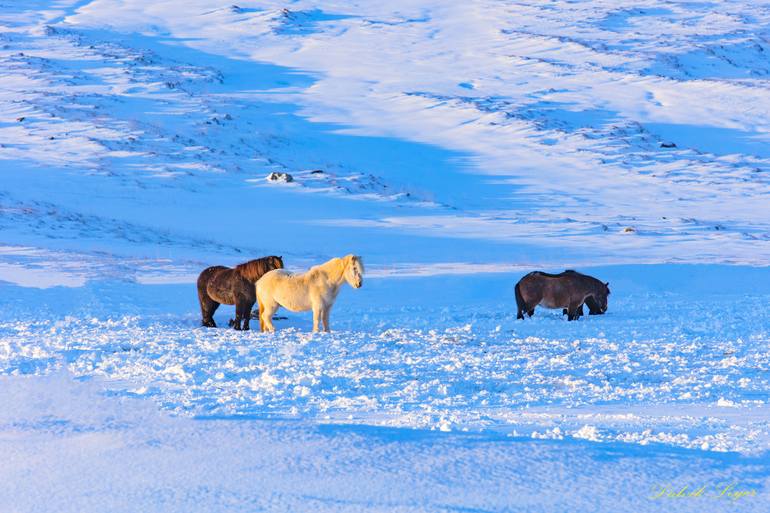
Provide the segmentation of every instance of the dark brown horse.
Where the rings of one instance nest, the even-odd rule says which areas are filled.
[[[236,330],[249,330],[249,325],[251,310],[256,301],[256,295],[255,284],[265,273],[274,269],[283,269],[282,256],[268,256],[243,263],[231,268],[220,266],[207,267],[199,276],[197,282],[198,294],[202,317],[202,325],[206,327],[217,327],[212,316],[220,304],[235,305],[236,315],[231,324]]]
[[[610,292],[608,284],[590,276],[582,274],[572,270],[568,270],[558,274],[550,274],[538,271],[530,273],[524,277],[516,284],[515,293],[518,308],[517,319],[524,319],[524,313],[531,317],[534,313],[535,307],[539,305],[549,308],[564,308],[563,312],[568,315],[568,320],[576,320],[583,315],[583,304],[587,304],[591,315],[604,314],[607,309],[608,296]]]

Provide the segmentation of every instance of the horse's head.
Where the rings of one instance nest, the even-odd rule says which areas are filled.
[[[284,267],[282,256],[270,256],[267,263],[270,270],[279,269],[283,269]]]
[[[354,288],[360,288],[363,284],[363,280],[364,268],[362,260],[360,256],[352,255],[352,254],[344,257],[345,266],[344,275],[345,279],[350,286]]]
[[[597,303],[600,310],[602,314],[606,312],[608,307],[608,298],[610,291],[608,282],[606,283],[600,283],[598,287],[598,291],[594,294],[594,298]]]

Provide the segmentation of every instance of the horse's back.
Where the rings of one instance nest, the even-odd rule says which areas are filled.
[[[308,310],[312,307],[309,296],[309,289],[303,278],[309,273],[301,274],[295,274],[283,269],[275,269],[265,274],[257,283],[257,292],[258,298],[270,299],[285,308],[291,311],[303,311]]]
[[[227,269],[229,268],[224,266],[218,265],[214,265],[216,266],[211,266],[204,269],[199,275],[199,279],[200,279],[206,276],[209,276],[221,270]]]
[[[535,271],[526,275],[518,282],[519,292],[526,303],[531,306],[538,305],[548,308],[559,308],[566,307],[569,303],[573,294],[575,277],[580,274],[573,271],[568,271],[558,274],[552,274],[539,271]]]
[[[292,273],[284,269],[275,269],[266,273],[257,281],[256,286],[257,295],[264,294],[272,295],[281,288],[286,286],[286,284],[290,282],[295,275]]]
[[[285,269],[274,269],[265,273],[256,283],[257,290],[265,290],[269,287],[296,275]]]
[[[209,296],[221,303],[226,304],[235,304],[239,298],[256,300],[256,296],[254,286],[234,269],[222,266],[215,266],[206,270],[211,270],[208,279],[204,279],[204,283],[205,289]]]
[[[199,289],[204,290],[212,278],[214,276],[221,271],[228,269],[226,266],[211,266],[203,270],[199,275],[197,280],[197,284]]]

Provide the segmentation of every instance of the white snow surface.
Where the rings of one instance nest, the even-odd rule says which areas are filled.
[[[6,306],[6,321],[0,324],[0,372],[13,375],[47,374],[63,367],[78,378],[102,378],[112,394],[149,398],[176,415],[203,418],[293,418],[325,423],[359,424],[537,438],[586,438],[593,441],[658,444],[714,451],[759,454],[770,451],[770,409],[768,405],[770,344],[764,307],[768,299],[766,274],[758,269],[743,281],[741,268],[677,266],[663,273],[654,266],[616,266],[593,270],[613,282],[612,311],[567,324],[560,313],[539,309],[534,318],[516,322],[510,296],[515,274],[370,279],[360,291],[345,293],[334,313],[332,334],[311,334],[309,316],[293,314],[279,322],[276,335],[201,328],[191,285],[153,285],[98,282],[76,289],[58,287],[42,291],[6,285],[3,296],[16,298]],[[233,307],[224,306],[214,319],[225,327]],[[690,295],[673,292],[682,282],[690,282]],[[422,304],[427,296],[442,298],[433,305]]]
[[[768,461],[725,455],[698,457],[691,453],[663,450],[630,451],[588,442],[535,441],[528,444],[509,439],[375,428],[359,429],[300,421],[260,421],[201,420],[170,418],[136,399],[103,396],[99,381],[80,383],[63,373],[43,377],[0,378],[0,397],[5,407],[0,414],[0,448],[5,460],[0,472],[4,485],[0,490],[0,509],[9,511],[212,512],[251,511],[383,512],[532,511],[671,511],[671,502],[652,498],[663,486],[708,487],[702,501],[678,501],[677,511],[698,512],[706,501],[710,511],[765,512],[766,504],[755,497],[718,497],[727,484],[740,479],[742,490],[768,486]]]
[[[741,512],[766,510],[770,451],[770,275],[769,140],[770,6],[769,2],[537,1],[392,2],[151,0],[0,0],[0,446],[5,459],[1,511],[671,511],[672,501],[649,499],[661,487],[735,484],[760,494],[740,499]],[[194,282],[200,269],[277,253],[293,271],[351,252],[362,255],[368,269],[363,289],[343,291],[332,314],[332,334],[309,334],[310,316],[279,311],[276,335],[201,328]],[[516,321],[513,285],[530,270],[577,268],[611,283],[608,314],[569,323],[557,312],[539,308],[532,319]],[[709,496],[707,511],[736,510],[735,500]],[[676,501],[680,511],[704,511],[703,501]],[[233,307],[222,306],[214,318],[225,327]],[[265,176],[289,172],[292,182],[270,182]]]

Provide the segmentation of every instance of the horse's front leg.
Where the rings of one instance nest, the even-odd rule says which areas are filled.
[[[244,303],[242,313],[243,323],[242,330],[250,330],[251,311],[254,305],[254,301],[249,300]]]
[[[313,312],[313,331],[314,333],[319,331],[319,325],[321,320],[322,314],[322,309],[323,307],[319,304],[314,304],[312,308]]]
[[[578,318],[584,315],[583,305],[581,304],[577,311]],[[563,310],[563,315],[568,315],[569,313],[568,309],[566,308],[564,309]]]
[[[581,312],[582,303],[580,304],[574,302],[570,302],[568,309],[568,321],[577,320],[579,319]]]

